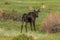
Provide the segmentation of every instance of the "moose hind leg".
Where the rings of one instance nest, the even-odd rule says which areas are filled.
[[[21,29],[21,33],[22,31],[24,22],[22,22]]]
[[[30,22],[31,32],[32,30],[32,22]]]

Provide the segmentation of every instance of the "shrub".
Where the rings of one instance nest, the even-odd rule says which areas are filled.
[[[19,15],[18,11],[14,10],[12,10],[12,14],[11,12],[10,17],[15,21],[20,21],[20,13]]]
[[[20,13],[14,9],[10,11],[8,11],[3,13],[3,19],[6,20],[10,20],[8,19],[15,21],[20,21],[21,20],[20,15]]]
[[[11,4],[10,3],[6,1],[4,4],[7,5]]]
[[[46,32],[51,33],[56,32],[60,32],[60,13],[58,12],[54,13],[51,13],[47,14],[47,15],[43,20],[41,24],[42,28],[43,31]]]

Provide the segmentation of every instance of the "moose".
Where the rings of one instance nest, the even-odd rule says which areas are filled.
[[[25,12],[22,16],[22,20],[21,31],[22,33],[23,26],[25,21],[25,28],[27,33],[27,25],[29,22],[30,26],[32,32],[32,26],[33,26],[35,31],[36,31],[35,24],[36,19],[38,16],[39,11],[40,13],[40,9],[36,10],[35,9],[31,12],[28,12],[28,14],[26,13]]]

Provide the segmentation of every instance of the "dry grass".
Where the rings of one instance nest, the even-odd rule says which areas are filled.
[[[0,8],[0,21],[3,16],[4,10]]]

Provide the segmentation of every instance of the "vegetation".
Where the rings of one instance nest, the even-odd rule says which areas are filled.
[[[60,21],[59,23],[60,19],[60,13],[58,12],[56,12],[52,13],[54,12],[47,14],[47,15],[42,22],[41,26],[42,24],[42,29],[43,31],[52,33],[52,32],[56,33],[54,32],[60,32]]]
[[[32,37],[31,38],[26,36],[25,36],[25,34],[28,35],[28,34],[34,37],[33,38],[36,38],[32,40],[60,40],[59,36],[60,37],[60,34],[59,33],[47,34],[47,33],[43,33],[41,32],[42,27],[41,27],[41,23],[48,13],[49,14],[50,12],[53,12],[54,13],[54,12],[59,12],[60,11],[60,0],[0,0],[0,10],[3,10],[6,14],[10,14],[10,12],[12,12],[13,9],[15,10],[18,11],[19,15],[22,16],[23,15],[23,13],[28,13],[29,11],[32,11],[33,9],[37,9],[40,8],[41,12],[39,13],[39,17],[37,18],[37,20],[36,20],[36,29],[38,30],[35,33],[34,30],[33,31],[30,30],[30,27],[28,23],[28,33],[25,32],[25,28],[23,28],[23,33],[20,33],[21,21],[18,22],[17,21],[14,21],[9,19],[7,21],[2,21],[2,20],[0,20],[0,40],[15,40],[15,37],[16,39],[20,40],[20,38],[21,38],[21,40],[23,40],[22,38],[24,38],[25,39],[25,37],[26,37],[26,40],[27,38],[32,39]],[[24,34],[24,36],[22,34]],[[11,14],[12,15],[12,14]],[[21,34],[21,35],[20,35]],[[21,37],[20,37],[21,36]]]

